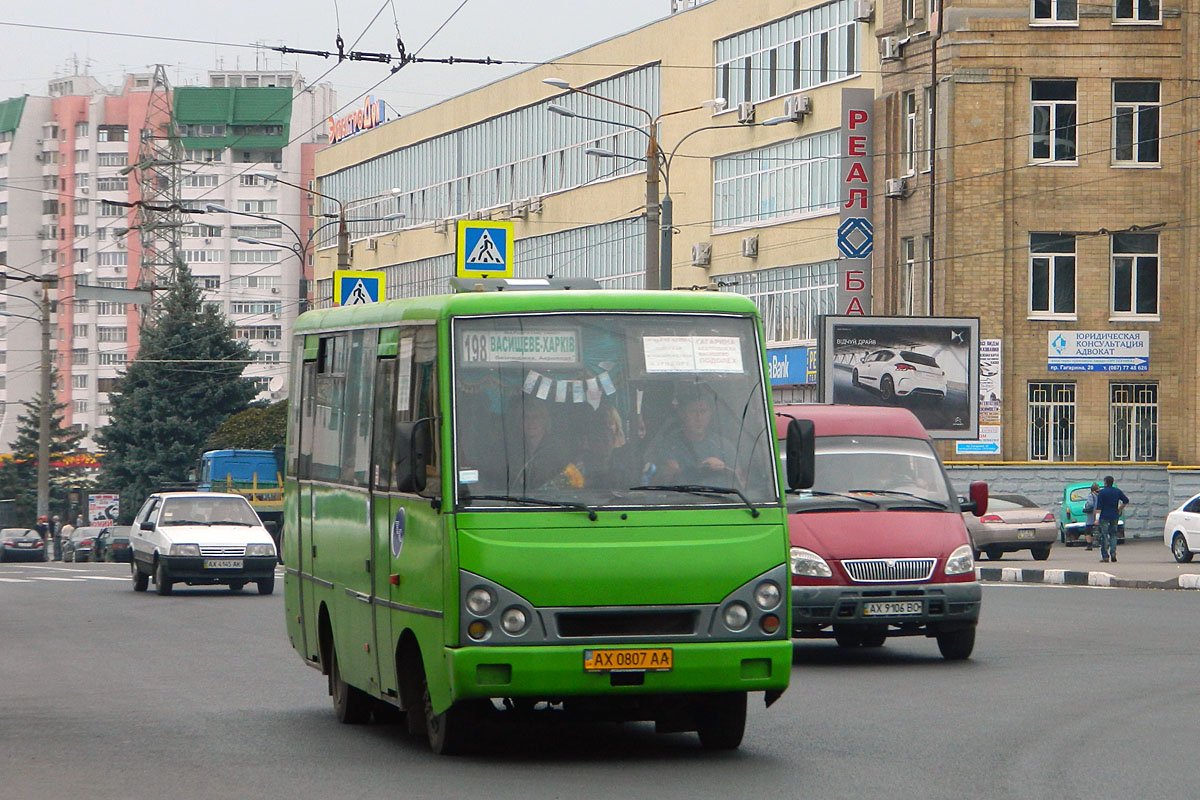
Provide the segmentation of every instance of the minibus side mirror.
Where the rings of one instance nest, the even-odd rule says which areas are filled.
[[[972,481],[969,486],[968,500],[961,504],[962,511],[966,512],[970,512],[977,517],[981,517],[987,512],[989,497],[988,483],[982,481]]]
[[[791,418],[788,424],[785,444],[786,450],[787,484],[789,488],[794,490],[811,488],[815,481],[815,426],[811,420]]]
[[[421,494],[427,486],[427,469],[430,463],[433,449],[433,418],[427,417],[411,422],[396,423],[395,446],[394,450],[396,461],[397,479],[400,491]]]

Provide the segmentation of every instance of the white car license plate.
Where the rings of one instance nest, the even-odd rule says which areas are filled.
[[[243,559],[206,559],[204,562],[204,569],[241,569],[243,566]]]
[[[1035,529],[1025,528],[1023,529],[1018,529],[1017,534],[1017,539],[1033,539],[1035,536]]]
[[[923,603],[919,601],[877,601],[866,603],[863,610],[864,616],[894,616],[917,615],[923,613]]]

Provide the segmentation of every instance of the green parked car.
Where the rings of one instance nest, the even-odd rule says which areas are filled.
[[[1082,546],[1086,544],[1085,534],[1086,522],[1084,506],[1090,492],[1090,488],[1093,482],[1091,480],[1068,484],[1064,489],[1058,524],[1060,541],[1067,546]],[[1125,538],[1125,521],[1121,518],[1118,522],[1118,543],[1123,543]],[[1098,479],[1096,483],[1103,485]]]

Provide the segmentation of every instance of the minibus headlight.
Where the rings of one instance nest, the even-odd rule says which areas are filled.
[[[168,555],[173,556],[196,557],[201,556],[199,544],[172,544],[169,551]]]
[[[468,592],[466,596],[466,604],[469,611],[477,616],[483,616],[489,613],[493,608],[496,602],[494,594],[487,587],[475,587]]]
[[[799,576],[827,578],[832,577],[832,571],[827,562],[820,556],[814,552],[801,547],[791,547],[790,551],[791,573]]]
[[[524,631],[528,623],[528,616],[523,609],[514,606],[505,610],[501,616],[500,625],[505,632],[511,635],[517,635]]]
[[[749,625],[750,615],[749,609],[742,603],[736,601],[726,606],[723,615],[724,623],[726,627],[733,631],[739,631],[743,630]]]
[[[955,575],[969,572],[974,569],[974,561],[972,551],[970,545],[962,545],[955,549],[947,560],[944,571],[946,575]]]
[[[781,591],[779,585],[773,581],[769,580],[761,582],[755,589],[754,594],[754,601],[762,611],[769,611],[773,609],[779,604],[781,597]]]
[[[245,555],[248,557],[256,557],[260,556],[265,557],[276,555],[273,545],[267,544],[250,544],[246,546]]]

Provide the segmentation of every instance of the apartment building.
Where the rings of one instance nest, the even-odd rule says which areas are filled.
[[[1091,5],[1060,0],[970,3],[878,2],[876,13],[883,77],[877,108],[879,154],[875,165],[887,193],[878,206],[875,314],[979,316],[982,336],[998,350],[1003,389],[982,408],[985,435],[1000,443],[995,454],[972,460],[1019,462],[1169,462],[1196,465],[1200,447],[1195,424],[1197,383],[1197,133],[1200,129],[1200,62],[1195,53],[1200,5],[1193,0],[1171,5],[1155,0],[1117,0]]]
[[[310,206],[301,188],[311,178],[313,155],[326,139],[325,121],[335,108],[335,93],[327,84],[310,88],[296,72],[220,71],[210,73],[208,87],[179,87],[166,96],[151,74],[129,74],[119,88],[107,88],[85,74],[51,80],[46,97],[14,98],[0,105],[0,247],[13,275],[24,272],[57,277],[54,349],[59,376],[58,401],[66,404],[65,421],[88,433],[108,422],[108,394],[124,365],[136,355],[141,309],[124,303],[87,301],[73,296],[77,284],[134,288],[153,278],[142,270],[142,250],[133,203],[142,199],[137,167],[143,136],[160,134],[171,114],[182,138],[179,196],[195,214],[187,214],[179,254],[203,285],[206,301],[218,307],[235,326],[235,335],[248,341],[257,359],[244,373],[259,384],[262,399],[282,399],[286,388],[286,364],[279,347],[299,309],[305,268],[298,245],[312,229]],[[37,395],[40,336],[34,321],[7,316],[2,375],[7,412],[0,420],[0,444],[13,440],[20,403]],[[34,296],[35,285],[10,282],[6,291]],[[19,312],[12,298],[2,297],[10,312],[37,315],[36,305]],[[265,244],[238,244],[239,236]]]
[[[878,91],[879,71],[873,29],[856,1],[717,0],[666,4],[661,20],[404,117],[352,135],[317,155],[318,190],[346,204],[354,269],[379,269],[387,273],[388,298],[445,292],[454,269],[455,219],[511,219],[515,225],[516,273],[525,276],[592,276],[608,287],[637,289],[645,286],[647,248],[660,246],[645,222],[647,129],[652,118],[664,155],[662,197],[671,206],[671,235],[662,251],[674,288],[714,286],[752,296],[763,311],[773,362],[790,366],[776,370],[776,392],[784,399],[815,398],[816,373],[806,355],[816,344],[817,316],[835,310],[838,278],[839,165],[843,89]],[[330,303],[336,244],[332,229],[321,237],[317,267],[317,302]],[[545,79],[564,81],[588,95],[550,86]],[[402,220],[380,220],[398,212]]]

